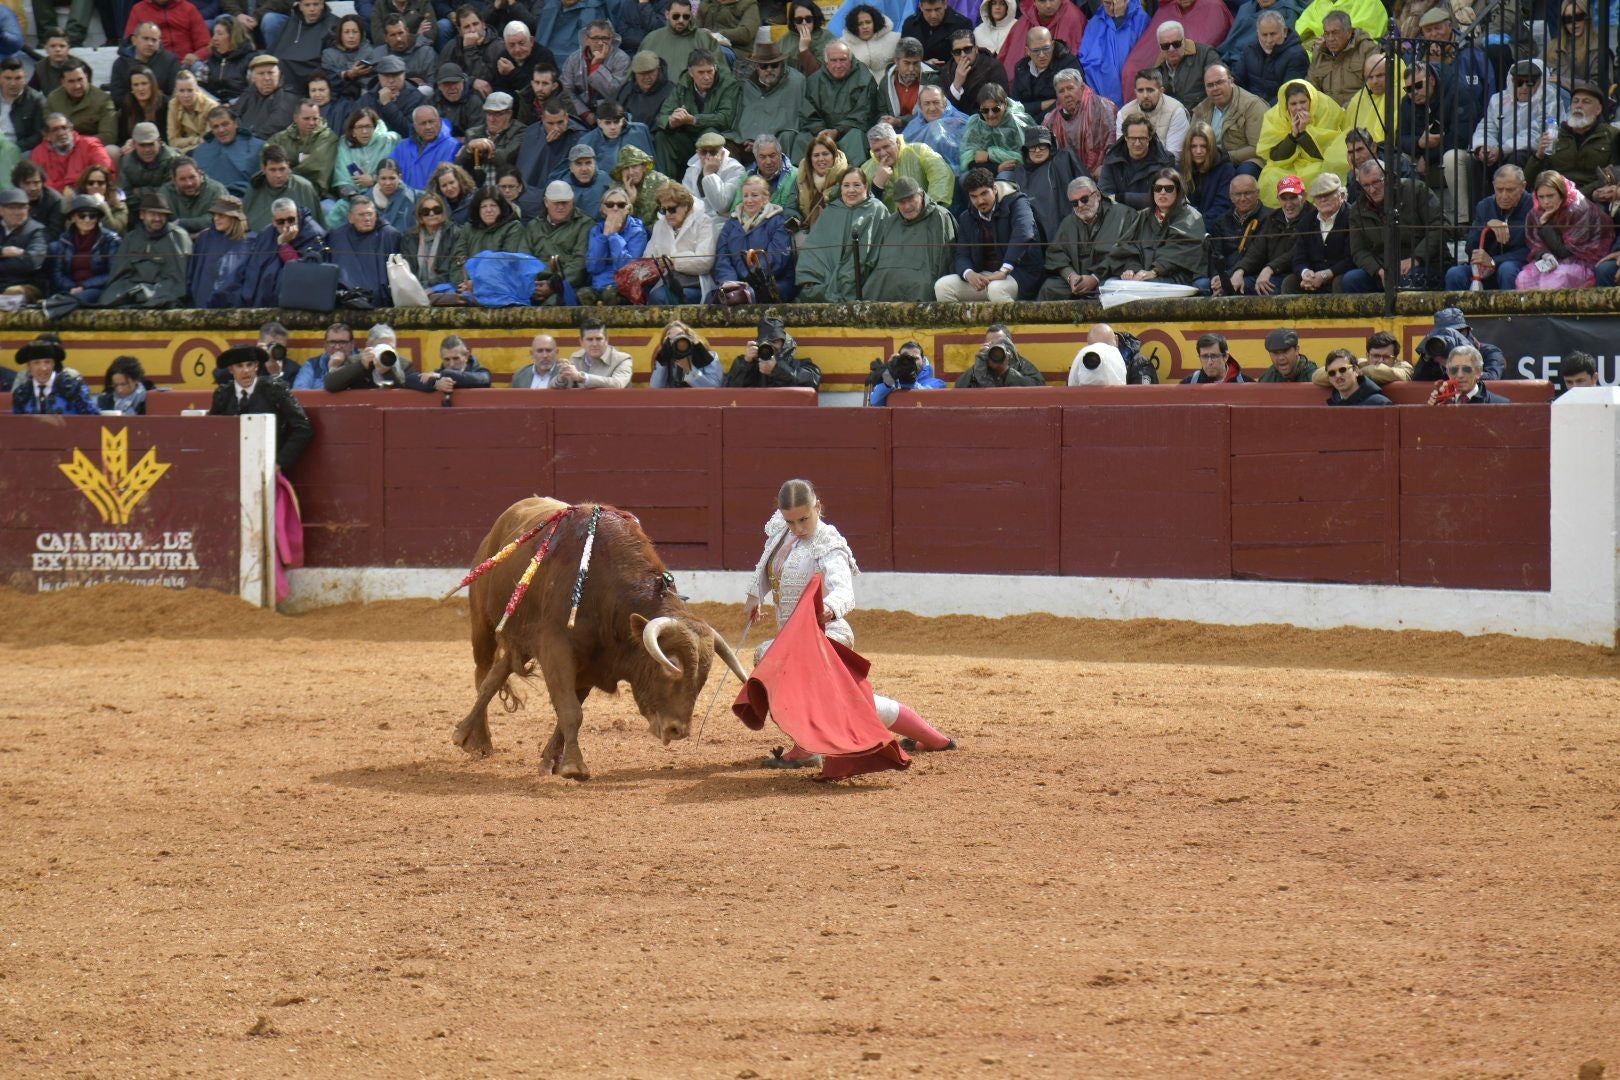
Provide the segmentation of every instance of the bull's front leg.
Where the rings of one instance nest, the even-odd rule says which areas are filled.
[[[554,672],[547,668],[545,673],[547,686],[557,720],[557,727],[543,754],[541,767],[544,773],[548,754],[555,772],[564,777],[577,780],[587,780],[590,775],[581,751],[578,738],[583,715],[582,704],[589,692],[589,686],[580,691],[574,688],[572,671]],[[545,656],[557,656],[561,650],[547,650]]]

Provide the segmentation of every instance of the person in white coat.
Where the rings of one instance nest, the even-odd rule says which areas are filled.
[[[871,4],[861,3],[850,9],[846,17],[844,30],[840,40],[850,48],[853,60],[866,66],[875,80],[881,80],[894,59],[900,36],[888,16]]]
[[[975,43],[993,56],[999,55],[1002,47],[1019,18],[1019,8],[1016,0],[982,0],[980,7],[980,20],[974,28]]]
[[[719,230],[715,220],[684,186],[667,184],[657,192],[658,217],[643,256],[647,258],[669,257],[674,270],[673,281],[664,282],[670,290],[681,294],[679,302],[697,304],[713,289],[712,273]]]
[[[821,518],[822,504],[813,486],[807,480],[795,479],[782,484],[777,497],[777,509],[765,526],[766,542],[747,595],[745,613],[750,626],[759,618],[763,598],[774,596],[777,628],[787,625],[812,578],[819,573],[823,580],[822,610],[817,616],[828,637],[853,650],[855,637],[846,617],[855,605],[854,580],[859,571],[851,549],[838,529]],[[909,706],[880,694],[873,694],[878,718],[901,738],[901,746],[909,752],[954,750],[956,741],[938,731]],[[784,753],[775,754],[762,763],[768,768],[796,768],[820,764],[819,758],[796,745]],[[756,666],[774,643],[774,637],[760,645],[754,654]]]
[[[712,217],[723,218],[730,213],[738,190],[747,172],[744,166],[731,155],[725,144],[725,140],[718,132],[707,132],[698,137],[696,153],[689,159],[682,185],[699,201],[703,204]]]

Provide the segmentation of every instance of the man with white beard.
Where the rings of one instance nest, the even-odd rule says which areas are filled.
[[[1608,179],[1614,172],[1616,132],[1610,125],[1601,122],[1608,106],[1607,98],[1597,84],[1584,81],[1576,83],[1572,89],[1569,115],[1558,127],[1556,134],[1549,129],[1542,137],[1534,154],[1525,166],[1526,179],[1533,190],[1537,176],[1545,171],[1555,170],[1574,182],[1584,195],[1603,206],[1620,198],[1620,186]]]

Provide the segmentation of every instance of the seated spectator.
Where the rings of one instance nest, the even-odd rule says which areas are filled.
[[[1538,59],[1525,59],[1512,64],[1504,88],[1491,96],[1471,138],[1471,151],[1480,169],[1491,170],[1504,163],[1525,166],[1536,151],[1545,130],[1568,113],[1569,105],[1568,94],[1561,86],[1546,77],[1544,62]]]
[[[962,150],[956,162],[964,173],[971,168],[986,168],[994,173],[1012,173],[1024,156],[1024,121],[1021,110],[1009,100],[1006,88],[989,82],[978,94],[978,113],[967,120],[967,128],[962,133]]]
[[[919,88],[917,110],[901,135],[909,145],[927,145],[953,170],[953,177],[959,168],[961,153],[961,141],[969,117],[949,107],[942,88],[929,84]]]
[[[806,80],[798,124],[805,136],[828,136],[834,141],[850,163],[858,165],[867,159],[867,132],[878,120],[881,110],[881,100],[875,79],[865,67],[855,64],[849,47],[841,42],[834,42],[826,49],[826,64]]]
[[[1038,125],[1025,128],[1022,160],[1007,178],[1016,187],[1030,198],[1042,240],[1047,241],[1054,237],[1064,218],[1070,216],[1059,209],[1066,204],[1068,187],[1074,179],[1086,175],[1084,168],[1071,150],[1054,150],[1054,138],[1050,129]]]
[[[607,334],[606,326],[600,319],[588,318],[581,323],[580,336],[581,348],[559,363],[557,372],[553,380],[553,388],[623,388],[629,385],[634,363],[629,354],[611,346]]]
[[[1118,346],[1105,342],[1087,342],[1079,349],[1071,364],[1067,381],[1067,386],[1126,386],[1126,366]]]
[[[569,170],[565,180],[574,190],[575,203],[583,213],[594,217],[599,210],[601,201],[609,185],[608,176],[599,170],[594,150],[584,144],[577,144],[569,151]],[[521,176],[515,175],[516,180],[521,184]]]
[[[431,174],[423,190],[439,196],[445,203],[449,211],[451,221],[458,225],[465,225],[469,220],[472,210],[472,197],[477,188],[470,175],[462,168],[450,162],[442,162]]]
[[[515,6],[503,4],[500,8],[486,7],[481,9],[471,4],[461,4],[450,16],[454,32],[449,42],[445,43],[439,57],[441,72],[439,79],[443,82],[442,67],[452,65],[462,70],[466,78],[464,92],[467,97],[475,96],[481,101],[496,90],[492,82],[497,77],[496,58],[490,50],[500,51],[501,40],[495,28],[506,14],[515,11]],[[468,120],[469,126],[481,122],[482,117],[474,116]]]
[[[1237,85],[1262,101],[1274,101],[1281,86],[1290,81],[1308,78],[1310,62],[1300,38],[1278,11],[1269,8],[1258,16],[1254,35],[1236,59],[1230,72]]]
[[[1196,343],[1196,350],[1199,363],[1199,369],[1181,380],[1182,384],[1199,385],[1221,383],[1243,383],[1253,381],[1245,375],[1237,361],[1229,355],[1228,341],[1223,335],[1211,332],[1200,336]]]
[[[78,62],[78,58],[72,55],[70,50],[82,44],[83,27],[78,28],[80,35],[76,40],[71,40],[65,31],[41,19],[38,27],[39,53],[29,85],[43,96],[47,96],[58,88],[67,69]],[[112,28],[106,37],[113,38],[117,36],[119,28]]]
[[[507,199],[511,203],[522,213],[522,206],[525,201],[532,201],[519,173],[514,168],[500,172],[495,181],[495,185]]]
[[[871,196],[865,176],[859,168],[847,167],[837,186],[838,198],[826,206],[816,218],[816,224],[806,233],[796,273],[800,301],[814,303],[841,302],[860,298],[864,290],[864,283],[876,266],[877,240],[889,215],[886,206]]]
[[[324,73],[318,73],[310,77],[306,85],[306,97],[317,105],[322,119],[332,132],[341,132],[344,128],[348,116],[358,104],[357,100],[345,98],[333,98],[330,84]]]
[[[1165,168],[1156,175],[1151,186],[1153,205],[1138,212],[1120,279],[1128,281],[1156,281],[1177,284],[1190,284],[1203,273],[1206,229],[1202,217],[1187,201],[1183,182],[1176,170]]]
[[[590,231],[586,259],[586,268],[591,296],[581,295],[581,303],[598,302],[608,304],[623,303],[615,284],[615,274],[626,265],[642,257],[649,238],[641,221],[630,213],[630,200],[623,188],[615,187],[607,190],[600,203],[600,216]]]
[[[206,177],[193,160],[182,156],[176,163],[171,179],[159,189],[175,212],[176,224],[194,235],[209,227],[211,208],[217,200],[228,194],[224,186],[217,181]]]
[[[1276,245],[1281,251],[1276,253],[1263,239],[1274,214],[1259,203],[1257,180],[1243,173],[1233,177],[1228,189],[1230,209],[1207,224],[1209,241],[1209,268],[1204,287],[1214,296],[1232,296],[1258,293],[1257,275],[1264,270],[1268,293],[1280,291],[1282,282],[1291,267],[1294,237],[1292,228],[1275,231],[1282,242]],[[1268,266],[1274,253],[1284,255],[1288,263],[1279,270]]]
[[[665,280],[664,285],[674,294],[680,295],[683,303],[700,303],[710,286],[707,282],[713,269],[716,238],[715,220],[701,207],[697,206],[690,192],[685,187],[670,184],[658,191],[659,217],[644,253],[649,258],[669,257],[674,267],[673,280]]]
[[[1015,0],[981,0],[978,11],[978,20],[973,27],[975,42],[978,46],[993,55],[998,55],[1019,18],[1019,6]]]
[[[482,108],[482,123],[467,129],[465,142],[454,161],[470,173],[477,173],[486,178],[514,167],[517,154],[526,125],[514,119],[513,100],[509,94],[497,91],[484,100]],[[602,146],[598,144],[593,147],[600,156]]]
[[[140,224],[125,236],[113,257],[111,276],[95,302],[97,306],[117,308],[163,309],[188,307],[187,274],[193,251],[190,235],[173,222],[173,212],[163,195],[149,191],[138,203]]]
[[[891,125],[880,121],[867,132],[867,141],[871,156],[860,168],[868,180],[874,197],[882,199],[891,212],[895,209],[893,197],[889,190],[895,179],[909,177],[928,192],[935,201],[949,203],[954,194],[956,180],[953,168],[927,145],[909,143],[896,133]]]
[[[307,180],[320,198],[324,199],[332,195],[335,169],[341,139],[327,127],[315,102],[305,99],[297,107],[292,124],[269,139],[269,145],[279,146],[287,152],[295,174]]]
[[[121,234],[128,230],[130,217],[128,205],[117,186],[113,170],[98,164],[87,167],[72,186],[74,194],[84,194],[96,199],[104,208],[104,224]]]
[[[388,389],[404,387],[413,374],[409,358],[399,352],[396,333],[390,325],[378,323],[369,330],[364,348],[341,357],[334,354],[323,386],[328,392],[337,393],[349,390]]]
[[[226,306],[215,302],[216,294],[235,278],[254,239],[247,229],[246,217],[239,198],[221,194],[209,208],[210,226],[194,235],[192,257],[187,266],[187,284],[193,305],[199,309]]]
[[[1026,55],[1018,61],[1012,77],[1011,98],[1019,102],[1029,120],[1033,122],[1045,116],[1058,106],[1054,79],[1063,70],[1079,70],[1079,64],[1071,48],[1061,40],[1054,39],[1050,30],[1037,26],[1028,30],[1026,36]]]
[[[935,300],[934,282],[950,272],[954,257],[956,223],[946,206],[934,200],[913,178],[902,177],[892,183],[891,191],[895,199],[895,212],[883,221],[877,242],[877,257],[863,290],[863,298],[876,301],[926,303]]]
[[[1294,81],[1285,85],[1275,104],[1264,116],[1257,152],[1264,164],[1260,179],[1261,198],[1275,207],[1269,196],[1283,176],[1298,176],[1307,189],[1317,176],[1327,173],[1342,176],[1349,170],[1342,111],[1334,101],[1306,81]]]
[[[242,132],[235,117],[226,106],[220,105],[208,112],[209,137],[191,152],[191,156],[209,177],[219,181],[232,195],[243,196],[253,176],[258,172],[260,154],[265,143],[252,134]]]
[[[27,303],[36,303],[42,299],[49,282],[47,262],[49,243],[45,227],[30,217],[27,195],[19,189],[11,188],[0,192],[0,293],[24,296]]]
[[[925,64],[939,76],[945,77],[953,61],[952,51],[957,33],[966,28],[972,36],[973,26],[971,20],[949,7],[945,0],[919,0],[917,10],[903,21],[900,33],[916,40],[923,46]]]
[[[397,162],[385,157],[376,166],[376,183],[371,190],[371,196],[377,207],[381,220],[402,233],[410,230],[414,224],[414,209],[419,193],[404,185]]]
[[[410,21],[415,15],[404,17],[397,11],[383,14],[380,33],[377,24],[377,15],[392,5],[384,0],[373,7],[372,47],[369,56],[375,73],[381,76],[396,63],[412,87],[430,89],[439,64],[434,46],[437,37],[431,29],[425,36],[418,33],[417,24]],[[415,95],[409,95],[413,103],[419,101]]]
[[[1123,137],[1125,125],[1134,120],[1147,120],[1159,142],[1173,157],[1181,152],[1190,123],[1189,111],[1178,101],[1165,95],[1160,74],[1156,69],[1145,68],[1135,77],[1135,98],[1120,109],[1116,119],[1116,129]]]
[[[696,152],[685,163],[683,184],[696,200],[700,200],[709,214],[721,218],[728,212],[747,169],[727,151],[724,137],[716,132],[706,132],[698,137]]]
[[[1309,382],[1317,368],[1316,364],[1300,352],[1298,334],[1292,328],[1278,328],[1268,333],[1264,343],[1271,361],[1270,365],[1257,381],[1264,383],[1293,382]]]
[[[1458,307],[1447,307],[1435,313],[1433,329],[1420,343],[1417,357],[1413,366],[1412,379],[1416,381],[1433,381],[1444,377],[1446,358],[1457,345],[1466,344],[1480,352],[1482,358],[1481,379],[1491,380],[1503,378],[1506,370],[1505,356],[1501,348],[1491,343],[1481,341],[1473,335],[1466,316]]]
[[[1395,381],[1410,381],[1414,371],[1411,363],[1399,360],[1401,346],[1395,335],[1387,331],[1379,331],[1369,336],[1366,342],[1366,355],[1361,364],[1362,373],[1381,386]]]
[[[787,159],[780,143],[774,135],[762,134],[752,140],[754,163],[748,170],[748,177],[757,176],[766,182],[771,202],[782,208],[787,220],[797,221],[799,210],[797,170]],[[740,185],[732,206],[733,211],[742,202]]]
[[[385,55],[375,59],[376,83],[353,102],[350,111],[356,108],[372,108],[390,130],[403,135],[413,129],[412,110],[424,102],[421,93],[407,80],[405,64],[397,56]]]
[[[766,387],[803,387],[815,389],[821,384],[821,370],[812,360],[798,358],[796,351],[796,342],[781,320],[766,315],[760,320],[755,340],[748,342],[743,353],[737,356],[727,373],[724,382],[724,386],[743,388]]]
[[[691,52],[701,49],[713,56],[718,55],[726,44],[695,21],[693,0],[671,0],[667,7],[662,24],[646,33],[641,43],[641,50],[658,56],[672,80],[687,69],[687,62]],[[732,43],[737,47],[747,48],[751,42]],[[818,26],[821,16],[817,10]]]
[[[625,188],[632,201],[632,211],[649,230],[656,224],[658,213],[657,194],[673,180],[653,168],[654,159],[635,144],[622,146],[611,175],[612,180]]]
[[[1483,384],[1483,361],[1479,349],[1467,344],[1456,344],[1447,355],[1445,370],[1447,380],[1436,387],[1430,396],[1428,404],[1470,405],[1475,404],[1509,404],[1509,399],[1489,391]]]
[[[422,105],[412,111],[412,130],[409,137],[397,144],[391,156],[400,165],[403,182],[414,188],[422,188],[440,165],[453,161],[459,148],[457,140],[451,135],[448,124],[442,120],[437,110],[430,106]]]
[[[805,230],[813,228],[825,207],[838,201],[841,197],[840,184],[850,164],[833,137],[819,134],[812,139],[804,159],[797,170],[798,188],[798,217]]]
[[[97,165],[111,169],[112,163],[107,150],[98,138],[77,132],[68,117],[59,112],[51,112],[45,118],[44,137],[29,154],[29,159],[45,171],[47,185],[59,193],[66,188],[90,166]]]
[[[325,184],[335,203],[326,216],[328,224],[333,226],[336,219],[344,215],[347,200],[358,194],[370,195],[377,182],[377,171],[382,162],[388,159],[400,140],[400,136],[388,130],[374,110],[360,106],[349,113],[342,136],[337,140]]]
[[[1279,209],[1270,212],[1248,256],[1241,265],[1241,275],[1237,283],[1255,295],[1269,296],[1287,292],[1297,250],[1299,233],[1306,216],[1305,194],[1303,186],[1297,177],[1285,177],[1279,182],[1278,193]],[[1326,173],[1316,181],[1326,191],[1328,179],[1336,184],[1338,177]]]
[[[527,229],[513,207],[494,186],[485,186],[474,194],[468,223],[460,230],[454,255],[451,279],[461,294],[471,295],[474,283],[467,275],[466,262],[481,253],[490,252],[520,253],[529,251]]]
[[[334,97],[352,101],[359,98],[375,76],[369,59],[370,45],[365,21],[359,14],[351,13],[340,17],[329,41],[321,55],[321,68],[329,83]]]
[[[1403,120],[1402,106],[1406,103],[1410,76],[1403,61],[1397,59],[1394,66],[1395,110],[1392,114],[1398,122],[1386,123],[1388,79],[1389,69],[1382,54],[1373,52],[1365,61],[1365,83],[1351,98],[1344,108],[1345,117],[1343,123],[1347,133],[1356,133],[1371,147],[1383,143],[1391,130],[1405,132],[1411,117],[1409,112]]]
[[[113,154],[119,144],[117,110],[112,98],[104,91],[90,84],[90,68],[84,61],[75,58],[63,73],[61,82],[57,89],[46,96],[45,107],[47,126],[52,113],[64,115],[78,135],[96,139]]]
[[[589,126],[596,118],[589,112],[588,105],[599,100],[612,100],[630,77],[630,58],[621,48],[612,23],[605,19],[596,19],[586,24],[579,37],[578,48],[563,61],[560,71],[560,83],[575,101],[585,107],[580,118]]]
[[[129,10],[123,34],[128,35],[143,22],[150,22],[159,26],[161,47],[179,59],[181,64],[188,65],[200,59],[207,48],[208,30],[198,9],[193,5],[180,5],[172,3],[161,3],[156,0],[138,0]],[[79,25],[87,23],[89,13],[86,9]]]
[[[462,338],[454,333],[443,338],[440,347],[440,363],[437,370],[412,373],[404,382],[407,388],[427,393],[438,393],[445,396],[444,404],[451,404],[455,391],[488,387],[491,382],[491,373],[481,366]]]
[[[1066,6],[1059,0],[1029,0],[1021,6],[1018,20],[996,53],[1010,81],[1015,76],[1019,62],[1027,58],[1031,30],[1042,29],[1048,32],[1055,43],[1060,43],[1072,56],[1080,51],[1088,16],[1079,8]]]
[[[270,223],[272,203],[284,198],[291,199],[300,209],[316,216],[320,215],[320,201],[313,186],[304,178],[293,173],[290,156],[286,150],[272,143],[266,144],[260,154],[261,169],[250,181],[243,201],[250,228],[261,230]]]
[[[135,126],[129,145],[120,156],[118,169],[121,188],[126,192],[126,196],[137,201],[142,194],[161,190],[172,177],[178,164],[184,157],[173,149],[163,145],[156,124],[144,122]]]
[[[675,86],[666,76],[662,62],[657,55],[649,51],[636,53],[631,62],[631,78],[620,90],[615,100],[625,111],[629,120],[650,132],[657,127],[659,114],[663,104]],[[649,155],[655,150],[644,148]],[[686,13],[686,19],[690,19],[690,13]]]
[[[1205,71],[1204,80],[1206,97],[1191,113],[1191,125],[1204,124],[1216,129],[1217,112],[1220,119],[1218,143],[1238,172],[1258,177],[1263,164],[1259,159],[1257,149],[1266,107],[1265,100],[1237,85],[1227,67],[1216,63]]]
[[[1602,40],[1604,31],[1591,16],[1591,4],[1586,0],[1563,0],[1558,9],[1559,16],[1555,28],[1552,19],[1547,20],[1548,37],[1546,55],[1550,77],[1563,85],[1572,87],[1582,81],[1597,81],[1602,77],[1604,60]]]
[[[1159,143],[1150,123],[1139,116],[1127,123],[1122,137],[1107,153],[1097,182],[1105,194],[1134,210],[1143,209],[1150,204],[1150,186],[1154,175],[1164,168],[1175,168],[1176,158]]]
[[[1067,195],[1074,212],[1064,219],[1046,252],[1045,267],[1047,276],[1036,298],[1043,301],[1068,300],[1094,296],[1104,280],[1118,276],[1123,271],[1136,223],[1136,213],[1129,207],[1107,197],[1090,177],[1080,177],[1070,182]]]
[[[331,262],[339,266],[341,285],[360,291],[373,306],[379,308],[393,306],[387,275],[387,263],[389,256],[400,253],[401,235],[390,226],[381,223],[375,205],[368,196],[359,195],[350,200],[346,224],[332,231],[328,236]]]
[[[1171,19],[1157,25],[1156,34],[1161,56],[1154,70],[1160,75],[1165,94],[1180,103],[1190,114],[1205,98],[1204,76],[1209,67],[1220,63],[1220,57],[1214,48],[1191,39],[1180,22]],[[1300,51],[1300,75],[1304,74],[1304,56]]]
[[[778,294],[774,297],[761,296],[756,286],[756,300],[760,302],[788,302],[795,298],[795,249],[786,227],[787,218],[781,207],[770,201],[768,183],[762,178],[753,175],[742,182],[742,202],[724,221],[717,244],[713,277],[718,286],[733,282],[753,283],[763,274],[769,274]]]
[[[1364,196],[1350,211],[1351,256],[1357,267],[1345,275],[1343,291],[1350,294],[1384,290],[1386,269],[1394,269],[1399,278],[1398,288],[1431,290],[1443,283],[1447,235],[1439,205],[1434,193],[1414,179],[1396,179],[1392,191],[1380,163],[1371,159],[1357,168],[1356,174]],[[1386,214],[1398,199],[1396,245],[1394,251],[1386,250]]]
[[[533,304],[556,305],[568,302],[567,294],[588,287],[585,265],[590,232],[595,222],[573,203],[573,188],[560,181],[554,181],[543,190],[543,210],[529,225],[527,250],[534,252],[563,280],[563,292],[556,292],[551,277],[543,276],[536,281]],[[650,245],[643,255],[649,257],[654,254]],[[665,185],[673,189],[679,185]]]
[[[322,353],[305,361],[295,377],[292,388],[296,390],[314,390],[324,388],[325,378],[334,366],[340,366],[353,351],[353,331],[345,322],[337,321],[328,326],[324,332]]]
[[[1108,151],[1115,141],[1116,110],[1111,100],[1101,97],[1090,88],[1078,71],[1067,69],[1053,75],[1053,90],[1057,104],[1046,113],[1042,122],[1054,135],[1054,148],[1071,150],[1081,162],[1088,174],[1099,174]]]
[[[1345,148],[1350,171],[1346,177],[1347,202],[1351,206],[1357,205],[1362,196],[1360,185],[1355,176],[1355,171],[1362,162],[1369,160],[1385,161],[1387,148],[1378,142],[1365,129],[1351,129],[1345,133]],[[1411,161],[1404,153],[1397,151],[1395,155],[1396,175],[1402,178],[1411,178],[1418,175]]]
[[[213,20],[209,48],[202,58],[203,67],[199,75],[202,88],[221,102],[232,101],[242,94],[249,82],[248,65],[255,53],[255,46],[250,33],[252,17],[245,15],[240,17],[224,14]]]
[[[142,123],[151,124],[155,131],[167,122],[168,98],[158,87],[156,77],[149,68],[139,67],[130,70],[128,90],[115,100],[118,117],[117,141],[121,153],[128,154],[135,127]]]
[[[156,389],[155,384],[147,378],[140,362],[136,357],[123,355],[114,359],[107,369],[103,392],[95,398],[99,413],[130,416],[145,415],[147,411],[146,402],[148,394]]]
[[[1524,231],[1528,241],[1528,261],[1515,278],[1515,287],[1520,290],[1595,287],[1595,268],[1609,254],[1615,238],[1614,223],[1608,213],[1583,196],[1573,181],[1552,170],[1540,172],[1535,182],[1534,205],[1528,212]]]
[[[599,170],[610,170],[616,166],[621,151],[625,145],[633,145],[651,157],[653,148],[650,130],[642,123],[630,120],[623,106],[614,100],[597,102],[595,110],[597,126],[581,136],[580,145],[588,145],[595,151]],[[486,117],[489,104],[486,100]]]
[[[958,379],[955,384],[956,389],[1013,387],[1040,387],[1045,385],[1044,377],[1031,363],[1018,354],[1009,336],[1001,334],[986,342],[976,354],[974,362]]]
[[[939,80],[949,103],[958,110],[971,115],[975,113],[985,87],[989,85],[999,86],[1004,94],[1009,89],[1011,64],[1006,64],[977,46],[970,29],[959,29],[952,34],[950,64],[938,70]],[[1017,44],[1020,49],[1025,45],[1021,36]]]
[[[1394,404],[1389,398],[1381,393],[1378,384],[1362,373],[1352,352],[1347,349],[1340,348],[1330,351],[1325,360],[1325,375],[1333,391],[1326,403],[1331,406],[1385,406]]]
[[[866,404],[875,407],[886,406],[893,391],[903,391],[944,389],[948,384],[934,376],[933,369],[920,344],[913,340],[907,340],[887,363],[883,363],[868,380],[869,390]]]
[[[1481,290],[1513,290],[1519,273],[1530,260],[1525,228],[1534,201],[1526,189],[1523,170],[1518,165],[1506,164],[1497,168],[1493,181],[1494,193],[1475,207],[1466,245],[1469,255],[1467,264],[1449,267],[1444,275],[1446,291],[1465,291],[1476,281]]]
[[[22,346],[16,353],[16,363],[21,370],[11,388],[11,405],[13,414],[44,415],[98,415],[99,410],[88,388],[77,374],[64,368],[66,356],[61,346],[51,342],[34,341]],[[6,193],[0,193],[0,218],[15,204],[6,202]]]
[[[568,155],[585,133],[581,123],[569,114],[567,102],[554,97],[543,105],[537,122],[527,125],[519,139],[514,165],[522,175],[527,188],[541,192],[550,181],[564,179],[568,171]]]
[[[1103,0],[1086,24],[1080,47],[1076,52],[1082,69],[1085,73],[1085,84],[1098,99],[1108,102],[1112,110],[1127,84],[1124,75],[1129,55],[1147,29],[1149,18],[1140,0]]]
[[[656,161],[661,172],[671,176],[682,173],[696,152],[698,136],[711,132],[721,134],[735,129],[741,105],[741,88],[728,69],[717,64],[714,54],[703,50],[694,50],[683,73],[660,108],[657,125],[653,130]]]
[[[1580,351],[1566,352],[1560,360],[1554,380],[1557,390],[1554,396],[1555,401],[1559,400],[1571,389],[1596,387],[1600,385],[1596,360],[1590,354]]]
[[[1436,64],[1419,62],[1408,71],[1404,97],[1399,106],[1398,142],[1403,152],[1414,161],[1417,174],[1439,198],[1448,223],[1469,208],[1469,181],[1466,142],[1475,124],[1476,106],[1471,99],[1456,96],[1441,80]]]
[[[282,198],[272,203],[270,225],[256,234],[233,275],[228,281],[222,277],[210,306],[223,308],[246,307],[279,307],[281,272],[286,263],[296,261],[324,261],[326,233],[312,214],[301,208],[291,198]]]
[[[865,67],[875,81],[881,79],[894,59],[900,37],[891,19],[871,4],[857,4],[849,13],[839,42],[848,48],[855,63]]]
[[[998,183],[987,168],[975,167],[964,176],[963,188],[970,205],[958,215],[957,228],[958,242],[951,274],[941,277],[935,284],[936,299],[942,302],[1011,301],[1021,297],[1033,299],[1039,291],[1044,267],[1044,254],[1029,197],[1007,185]]]
[[[1611,178],[1614,172],[1612,164],[1620,158],[1620,134],[1609,124],[1601,122],[1608,111],[1608,101],[1599,85],[1587,82],[1573,86],[1568,116],[1558,127],[1556,137],[1550,130],[1544,134],[1525,167],[1527,179],[1534,185],[1543,171],[1554,171],[1573,182],[1583,195],[1597,202],[1606,203],[1620,198],[1620,187]]]
[[[1315,88],[1342,108],[1363,85],[1367,56],[1379,50],[1379,45],[1369,37],[1366,31],[1353,25],[1349,14],[1342,10],[1329,10],[1323,18],[1320,39],[1313,44],[1307,44],[1312,59],[1305,77]]]
[[[67,228],[65,197],[47,186],[44,170],[33,161],[27,159],[16,162],[10,172],[12,184],[24,191],[30,202],[30,217],[46,226],[48,238],[54,242]]]
[[[1235,169],[1220,146],[1212,128],[1200,122],[1191,127],[1181,158],[1179,171],[1188,193],[1188,201],[1208,223],[1230,211],[1229,190]]]
[[[725,373],[717,356],[700,335],[683,321],[675,320],[666,325],[654,354],[650,383],[651,388],[720,387]]]
[[[120,245],[119,235],[103,225],[104,207],[90,196],[78,195],[68,205],[70,227],[54,242],[52,263],[53,291],[56,297],[70,297],[78,304],[94,304],[111,275],[113,257]]]
[[[533,338],[530,349],[531,362],[521,367],[514,374],[511,387],[519,389],[550,389],[557,370],[557,348],[554,338],[548,334],[540,333]]]
[[[429,102],[439,113],[459,142],[471,128],[482,125],[484,96],[473,90],[471,77],[460,65],[453,63],[442,63],[436,73],[436,90]]]
[[[253,58],[248,64],[250,85],[233,101],[231,107],[242,126],[261,139],[268,140],[291,124],[300,100],[299,96],[282,86],[282,72],[278,58],[270,53],[261,53]]]
[[[920,90],[926,85],[938,85],[931,69],[925,71],[922,44],[915,39],[902,37],[897,44],[894,61],[878,79],[880,122],[889,124],[898,131],[903,131],[918,114]]]

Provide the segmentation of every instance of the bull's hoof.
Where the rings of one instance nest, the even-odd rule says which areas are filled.
[[[557,770],[557,773],[564,778],[579,781],[584,781],[590,779],[590,774],[583,762],[568,762],[564,761]]]
[[[461,722],[456,728],[453,735],[453,742],[470,755],[481,757],[489,755],[494,751],[487,720],[470,717]]]

